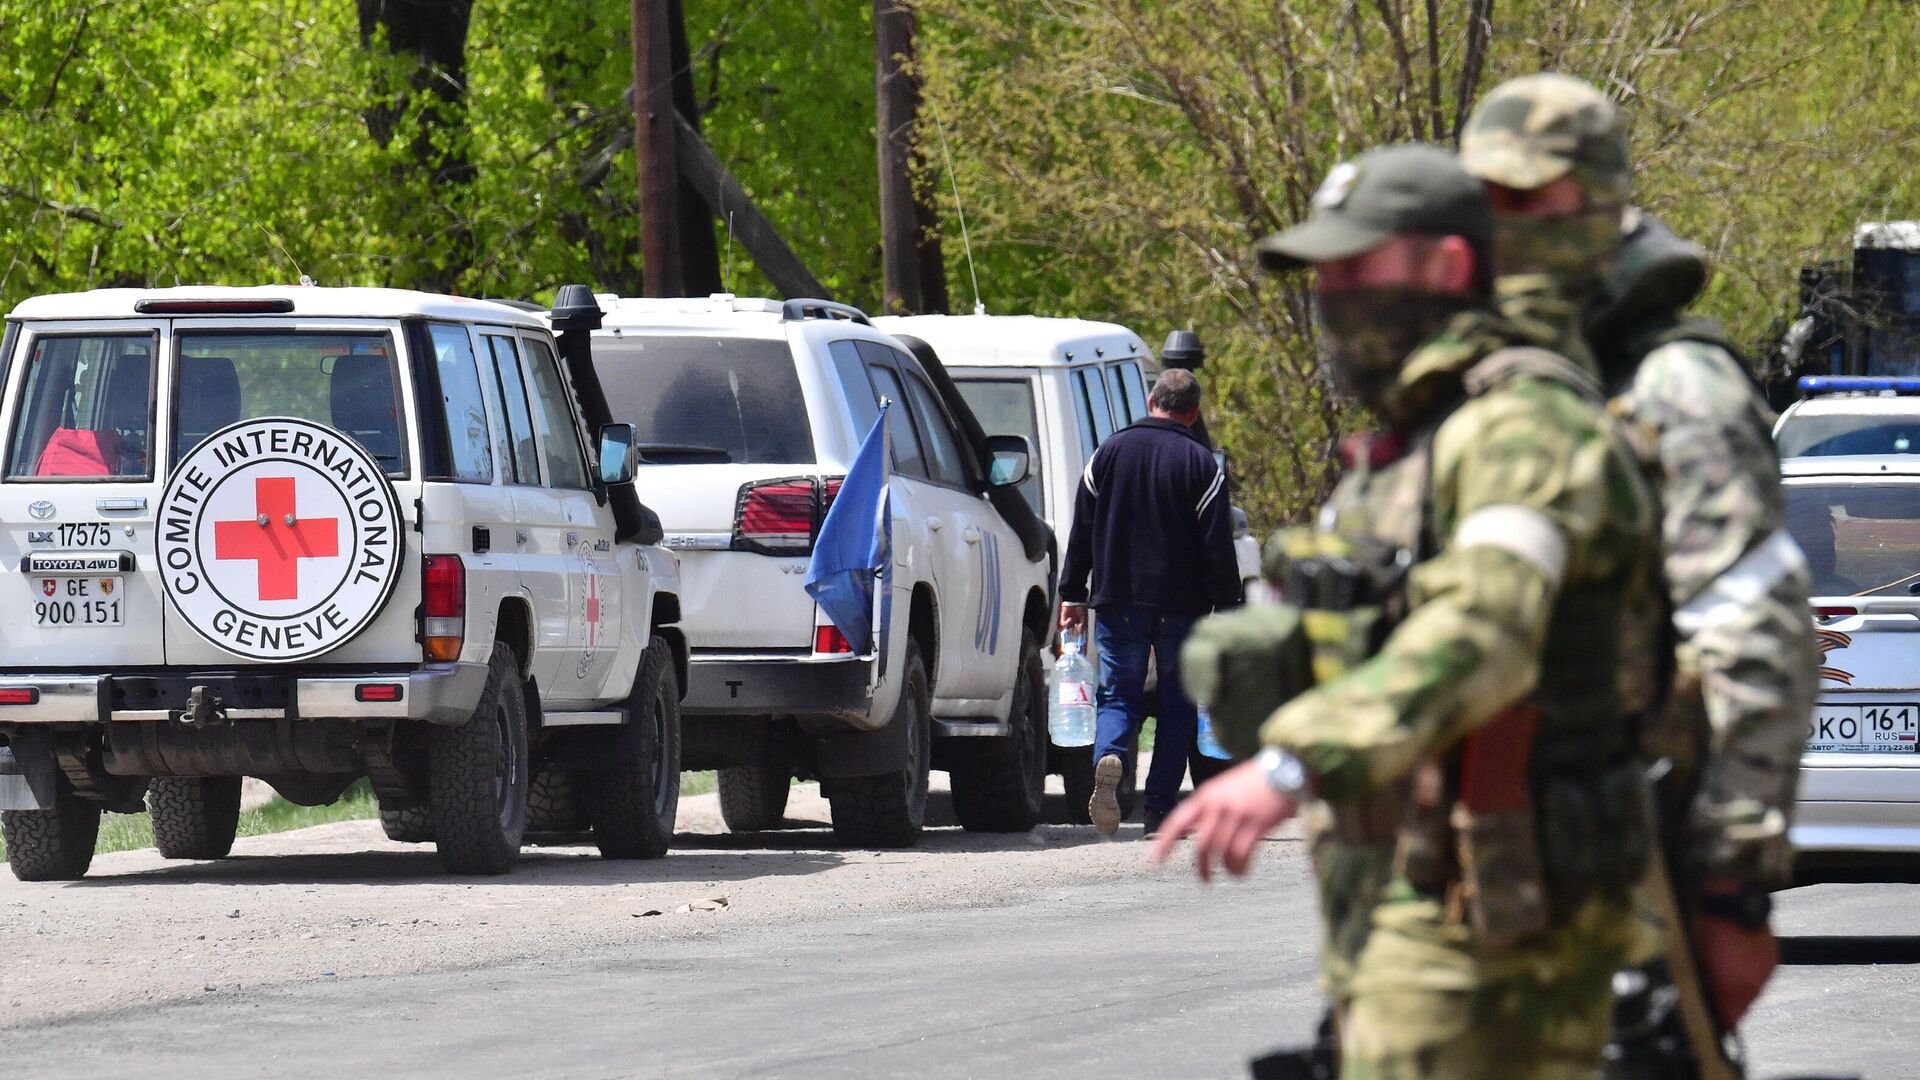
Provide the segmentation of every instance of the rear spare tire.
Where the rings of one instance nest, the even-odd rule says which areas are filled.
[[[717,789],[723,820],[730,831],[737,833],[776,829],[783,825],[791,787],[790,770],[783,764],[756,763],[747,765],[724,767],[717,771]]]
[[[1023,632],[1009,716],[1009,735],[999,738],[954,739],[955,761],[950,773],[954,811],[960,826],[972,832],[1025,832],[1039,823],[1047,772],[1046,677],[1037,642],[1031,630]]]
[[[156,847],[163,858],[211,860],[228,856],[236,836],[241,803],[242,777],[157,777],[149,782],[146,800]]]
[[[837,840],[849,846],[890,848],[907,847],[915,843],[924,823],[931,752],[931,687],[917,643],[909,642],[899,703],[890,723],[903,726],[907,744],[906,760],[899,769],[883,775],[845,778],[834,783],[829,795],[832,827]]]
[[[665,854],[673,836],[680,788],[679,690],[671,648],[663,637],[654,636],[646,650],[627,706],[629,723],[622,733],[622,745],[626,752],[605,771],[583,772],[577,777],[595,839],[603,857],[614,859],[655,859]]]
[[[81,798],[62,776],[58,781],[53,809],[0,811],[0,837],[4,838],[7,860],[15,876],[22,881],[76,880],[84,876],[93,856],[102,812],[102,804]]]
[[[430,733],[429,800],[434,835],[442,864],[450,873],[504,875],[517,859],[527,819],[529,772],[526,704],[516,656],[508,645],[494,642],[485,689],[473,715],[462,725],[436,728]]]

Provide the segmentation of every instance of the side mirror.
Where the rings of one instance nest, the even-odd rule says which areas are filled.
[[[988,480],[992,487],[1007,487],[1017,485],[1027,478],[1031,470],[1032,448],[1025,435],[991,435],[986,440],[991,459]]]
[[[637,435],[633,425],[625,423],[613,423],[601,426],[599,433],[599,479],[603,485],[614,486],[631,483],[635,476],[639,459]]]

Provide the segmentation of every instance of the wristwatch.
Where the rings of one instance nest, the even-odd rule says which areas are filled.
[[[1749,930],[1767,929],[1772,909],[1771,895],[1765,888],[1748,884],[1732,891],[1710,891],[1702,893],[1696,902],[1696,909],[1700,914],[1727,920]]]
[[[1266,747],[1255,758],[1270,788],[1275,792],[1292,798],[1300,795],[1308,787],[1308,776],[1304,765],[1296,757],[1278,747]]]

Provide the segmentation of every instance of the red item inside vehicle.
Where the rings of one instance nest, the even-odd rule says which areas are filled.
[[[67,476],[100,477],[115,475],[120,441],[115,431],[98,431],[63,427],[55,429],[39,459],[34,474],[38,476]]]

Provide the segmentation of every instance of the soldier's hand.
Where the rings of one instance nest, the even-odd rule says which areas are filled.
[[[1297,812],[1297,801],[1273,789],[1258,763],[1249,761],[1231,768],[1198,788],[1167,817],[1157,834],[1149,858],[1155,864],[1163,862],[1180,839],[1192,834],[1198,874],[1202,881],[1211,882],[1215,862],[1235,877],[1246,875],[1261,839]]]
[[[1730,1029],[1736,1025],[1760,994],[1779,961],[1778,943],[1768,928],[1753,929],[1727,918],[1701,914],[1693,920],[1692,933],[1707,990],[1724,1026]]]
[[[1084,604],[1061,602],[1059,614],[1059,626],[1061,630],[1075,634],[1084,635],[1086,629],[1087,609]]]

